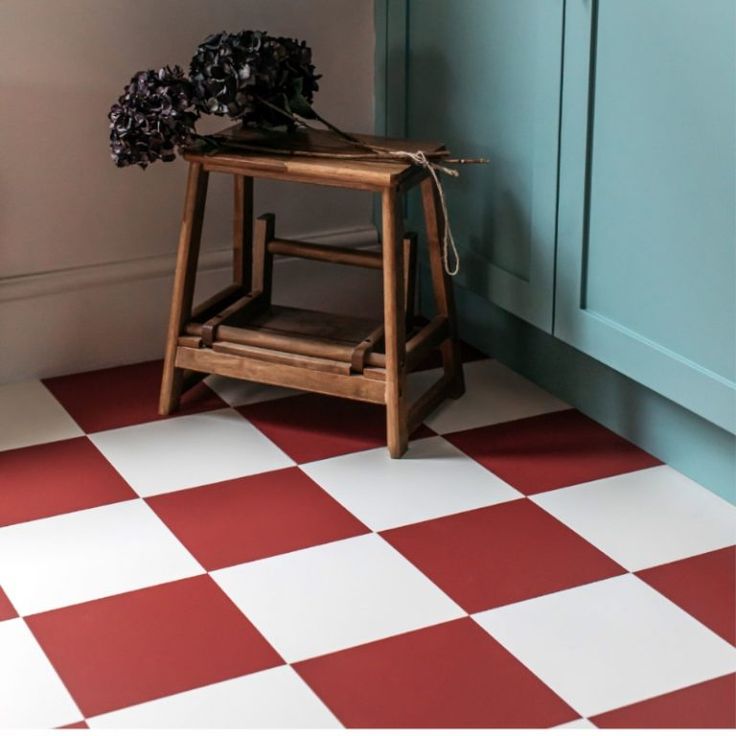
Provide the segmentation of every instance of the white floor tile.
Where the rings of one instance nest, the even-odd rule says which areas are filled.
[[[293,465],[293,461],[263,434],[233,409],[217,410],[92,434],[90,439],[136,492],[144,497],[273,470]]]
[[[553,729],[593,729],[597,728],[593,723],[586,719],[579,719],[574,721],[563,724],[553,727]]]
[[[569,406],[495,360],[470,361],[464,365],[466,385],[466,394],[459,399],[446,401],[425,420],[425,424],[438,433],[443,434],[524,418],[530,416],[567,409]],[[409,381],[409,396],[415,396],[439,377],[439,369],[411,374]]]
[[[622,576],[578,587],[474,615],[478,623],[576,710],[587,717],[729,673],[736,668],[735,650],[718,636],[633,575]]]
[[[142,500],[134,500],[0,528],[0,583],[22,616],[199,574],[204,570]]]
[[[101,728],[121,729],[134,728],[194,729],[309,728],[340,728],[341,724],[295,672],[289,666],[282,666],[185,692],[88,719],[88,724],[92,729]]]
[[[82,720],[82,715],[44,653],[22,619],[0,622],[0,729],[17,728],[54,728]]]
[[[464,612],[429,580],[381,538],[374,535],[363,536],[318,546],[229,568],[211,574],[214,579],[287,661],[293,662],[460,617]]]
[[[629,570],[637,570],[717,549],[736,543],[736,507],[667,466],[653,468],[617,476],[532,496],[533,501],[584,537]]]
[[[355,453],[312,463],[301,466],[302,470],[369,527],[375,530],[382,530],[494,504],[523,497],[520,493],[440,437],[432,437],[412,442],[408,453],[398,462],[390,458],[384,448]]]
[[[215,375],[211,375],[205,380],[206,384],[231,406],[236,407],[268,401],[298,394],[300,392],[296,390],[262,384]]]
[[[62,406],[40,381],[27,382],[0,386],[0,451],[56,441],[80,436],[85,434]]]

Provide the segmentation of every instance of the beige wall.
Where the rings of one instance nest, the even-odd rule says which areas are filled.
[[[126,288],[109,304],[100,284],[127,285],[127,292],[140,303],[131,306],[135,322],[146,318],[142,308],[161,311],[160,291],[169,287],[163,278],[176,241],[186,171],[181,163],[158,164],[145,171],[131,169],[117,170],[108,157],[106,112],[135,70],[176,63],[186,66],[197,43],[210,32],[255,28],[308,39],[314,50],[315,63],[324,77],[315,105],[326,116],[347,129],[371,130],[373,126],[373,0],[0,0],[0,381],[118,363],[122,354],[134,360],[157,352],[162,322],[158,313],[139,347],[121,345],[102,322],[94,328],[98,344],[83,356],[76,349],[89,351],[76,321],[85,315],[99,321],[96,315],[125,302]],[[278,212],[277,227],[283,233],[295,236],[346,230],[346,237],[355,241],[366,240],[371,226],[371,197],[318,188],[262,186],[257,195],[257,209]],[[211,267],[224,263],[223,251],[229,236],[230,196],[226,177],[215,177],[203,246],[222,257],[212,256]],[[29,329],[52,340],[51,355],[37,355],[37,346],[24,341]],[[36,312],[48,313],[43,324]]]

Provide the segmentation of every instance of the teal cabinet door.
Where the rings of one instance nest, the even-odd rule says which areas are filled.
[[[407,69],[394,69],[398,79],[406,79],[406,127],[410,138],[442,140],[457,154],[488,157],[489,166],[463,166],[459,180],[446,180],[451,219],[463,260],[457,282],[548,332],[552,330],[557,170],[563,18],[563,0],[409,0],[406,24]]]
[[[736,4],[731,0],[566,0],[556,306],[554,335],[725,429],[736,432],[736,117]]]

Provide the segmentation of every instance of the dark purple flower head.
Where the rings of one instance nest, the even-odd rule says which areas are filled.
[[[244,124],[254,127],[272,127],[292,124],[289,118],[273,108],[277,108],[310,117],[314,94],[318,89],[318,77],[311,62],[311,50],[304,42],[282,37],[274,37],[260,31],[243,31],[233,34],[222,32],[209,37],[199,46],[190,66],[190,78],[195,89],[198,109],[203,112],[242,120]]]
[[[123,94],[112,107],[108,115],[110,123],[110,144],[112,157],[117,166],[122,167],[137,164],[143,168],[158,160],[173,161],[179,149],[190,144],[194,134],[194,126],[199,116],[194,101],[193,87],[179,66],[167,67],[156,70],[139,71],[125,88]]]

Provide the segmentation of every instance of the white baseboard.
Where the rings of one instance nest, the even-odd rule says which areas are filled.
[[[0,384],[35,378],[42,378],[152,359],[161,357],[175,260],[174,254],[0,279]],[[275,267],[274,296],[278,302],[364,315],[379,315],[381,308],[380,275],[374,271],[321,264],[289,258],[279,259]],[[229,282],[231,257],[229,248],[203,251],[201,256],[196,299],[202,299]],[[347,230],[308,234],[298,239],[357,247],[370,247],[378,242],[374,226],[363,226]]]

